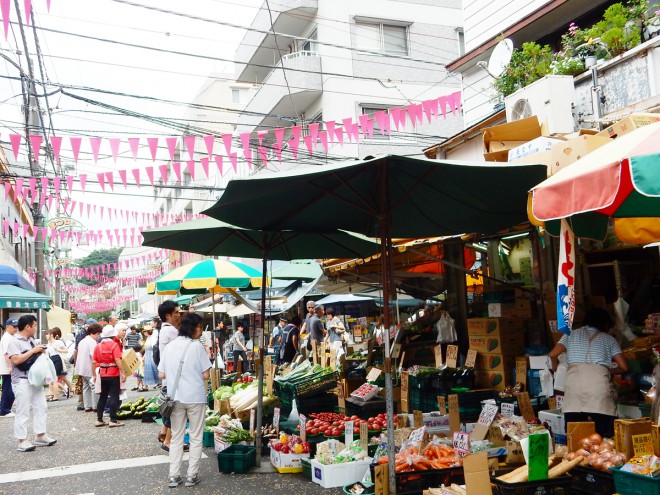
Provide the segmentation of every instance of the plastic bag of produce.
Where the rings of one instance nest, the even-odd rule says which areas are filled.
[[[299,421],[299,415],[297,407],[296,401],[294,398],[292,405],[292,410],[288,418],[288,421],[295,421],[295,422]]]

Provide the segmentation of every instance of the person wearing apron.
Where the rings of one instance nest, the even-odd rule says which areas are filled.
[[[627,371],[627,364],[620,347],[614,338],[606,333],[613,323],[609,314],[603,308],[592,308],[587,312],[583,327],[573,330],[570,335],[564,335],[550,353],[553,369],[557,368],[559,354],[567,352],[568,371],[566,381],[562,410],[566,423],[594,420],[596,432],[605,437],[613,437],[613,422],[617,415],[615,401],[612,394],[611,381],[611,374],[619,374]]]

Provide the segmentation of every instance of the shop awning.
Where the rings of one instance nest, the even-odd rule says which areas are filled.
[[[5,265],[0,265],[0,284],[5,285],[10,285],[17,286],[30,291],[35,291],[35,286],[26,279],[15,269],[9,266]]]
[[[0,308],[23,310],[36,310],[38,309],[49,310],[53,299],[49,296],[31,291],[12,285],[0,285]]]

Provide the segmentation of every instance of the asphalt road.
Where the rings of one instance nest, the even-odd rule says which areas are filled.
[[[59,441],[53,447],[38,447],[36,451],[24,453],[16,451],[13,436],[13,418],[0,419],[0,495],[129,495],[170,494],[178,492],[204,494],[230,494],[309,495],[316,494],[335,495],[344,494],[341,488],[325,489],[297,474],[262,473],[224,474],[218,471],[217,457],[211,448],[205,448],[200,470],[201,484],[188,489],[182,485],[175,489],[167,488],[168,454],[161,450],[157,441],[158,425],[137,420],[125,420],[126,426],[114,429],[94,427],[95,413],[76,412],[77,398],[48,403],[48,433]],[[129,392],[129,401],[138,396],[152,397],[152,392],[145,393]],[[183,462],[182,477],[186,474],[187,462]],[[264,457],[262,464],[269,465],[269,460]],[[30,421],[29,431],[32,436],[32,425]]]

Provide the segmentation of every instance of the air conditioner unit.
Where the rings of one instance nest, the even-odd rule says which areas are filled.
[[[547,134],[549,135],[574,132],[576,126],[572,111],[574,103],[574,84],[572,76],[549,75],[513,93],[505,98],[505,103],[507,122],[512,122],[536,115],[540,123],[547,126]]]

